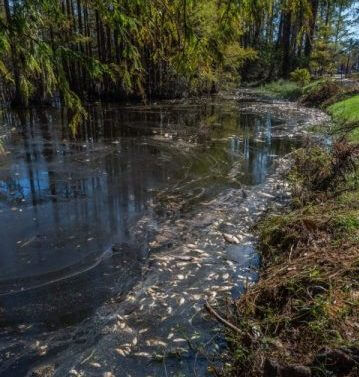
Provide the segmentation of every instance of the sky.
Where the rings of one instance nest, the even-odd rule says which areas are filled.
[[[353,34],[353,37],[357,39],[359,39],[359,1],[355,1],[351,10],[349,11],[352,19],[353,21],[356,20],[353,24],[350,29]]]

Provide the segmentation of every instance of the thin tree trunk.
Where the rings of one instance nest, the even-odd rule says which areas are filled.
[[[306,39],[304,53],[308,63],[310,59],[313,48],[313,43],[314,39],[317,16],[318,12],[319,0],[311,0],[311,11],[312,13],[309,26],[309,32],[306,37]]]
[[[290,11],[285,11],[284,18],[283,26],[282,43],[282,51],[283,55],[282,60],[282,73],[283,77],[287,78],[291,69],[291,48],[290,50],[291,44],[291,23],[292,15]]]

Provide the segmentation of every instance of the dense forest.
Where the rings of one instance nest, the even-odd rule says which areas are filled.
[[[359,0],[0,0],[0,377],[148,377],[152,376],[175,377],[359,377]]]
[[[355,22],[356,2],[352,0],[102,0],[3,0],[0,9],[0,65],[2,102],[25,106],[32,103],[48,103],[55,100],[64,103],[74,114],[73,123],[78,122],[85,114],[82,104],[84,100],[117,100],[133,98],[167,98],[199,93],[216,91],[221,83],[233,80],[269,80],[288,76],[296,67],[308,67],[313,74],[333,73],[340,65],[348,71],[358,60],[358,42],[350,38],[351,24]]]

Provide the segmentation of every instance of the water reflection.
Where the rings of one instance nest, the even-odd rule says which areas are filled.
[[[127,287],[133,277],[123,265],[132,259],[138,261],[147,254],[147,245],[139,242],[131,233],[131,226],[141,214],[150,210],[150,204],[156,189],[175,187],[178,181],[196,181],[196,186],[204,187],[206,194],[210,195],[232,184],[254,185],[263,182],[270,169],[274,157],[288,152],[292,146],[288,141],[273,138],[271,117],[242,113],[222,104],[211,103],[173,104],[168,103],[150,107],[91,106],[88,121],[74,137],[68,127],[66,112],[55,110],[30,110],[24,113],[7,112],[3,114],[2,127],[6,155],[2,157],[0,165],[0,234],[1,239],[0,260],[0,295],[38,285],[84,270],[95,262],[112,243],[131,245],[124,257],[112,262],[110,269],[117,268],[116,283]],[[77,293],[86,290],[95,296],[100,285],[98,280],[112,271],[102,272],[96,278],[88,276],[77,285]],[[52,295],[64,295],[65,286],[56,288]]]

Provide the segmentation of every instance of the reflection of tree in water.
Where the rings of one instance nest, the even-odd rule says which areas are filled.
[[[54,253],[63,252],[57,259],[57,263],[66,263],[66,253],[73,259],[96,249],[100,250],[114,237],[122,241],[131,240],[130,226],[147,207],[154,189],[169,190],[165,195],[174,203],[174,197],[194,203],[218,192],[229,185],[256,184],[263,181],[271,165],[273,155],[280,155],[288,151],[288,143],[271,138],[271,118],[240,113],[224,106],[207,103],[173,105],[169,103],[159,106],[135,106],[131,107],[91,106],[89,119],[74,136],[68,126],[68,118],[65,110],[44,111],[40,109],[16,113],[4,113],[3,117],[9,130],[15,129],[5,141],[10,152],[7,165],[0,172],[0,198],[3,208],[9,208],[16,202],[17,207],[26,209],[21,216],[9,216],[13,229],[10,237],[5,235],[9,253],[17,252],[16,240],[26,241],[37,235],[48,236],[29,244],[26,249],[47,247]],[[201,126],[206,132],[206,137],[201,141],[195,136]],[[163,137],[158,141],[154,138],[159,135]],[[192,145],[186,149],[181,145]]]
[[[11,116],[10,128],[15,126],[18,131],[9,142],[11,146],[13,160],[8,170],[2,174],[1,189],[3,196],[3,203],[9,203],[9,193],[27,201],[21,205],[32,203],[35,219],[46,217],[47,223],[52,223],[57,228],[81,227],[89,230],[95,224],[111,233],[118,233],[127,228],[130,217],[144,210],[149,196],[147,189],[167,180],[166,166],[155,163],[161,151],[154,146],[144,145],[131,138],[120,138],[128,133],[121,123],[142,117],[137,114],[133,116],[121,112],[102,109],[102,111],[93,111],[93,116],[87,124],[79,130],[79,134],[74,138],[66,127],[66,114],[57,112],[29,111]],[[104,143],[107,138],[116,139],[116,144]]]
[[[18,292],[13,296],[0,296],[5,319],[15,322],[30,318],[36,332],[36,321],[48,321],[62,326],[81,320],[105,300],[128,292],[140,277],[147,248],[166,244],[170,245],[181,232],[173,232],[174,220],[190,218],[191,227],[216,220],[219,207],[214,207],[212,216],[191,217],[199,202],[227,188],[260,183],[268,173],[274,155],[283,155],[291,146],[285,141],[272,138],[272,121],[270,117],[240,113],[219,105],[208,104],[167,106],[118,108],[109,106],[91,106],[89,120],[73,136],[67,125],[68,119],[65,111],[44,111],[40,109],[7,115],[9,131],[6,144],[10,153],[5,164],[0,167],[0,237],[2,241],[0,271],[0,292],[9,292],[9,287]],[[157,205],[155,194],[162,194],[172,207],[175,215],[172,219],[165,204],[161,206],[162,212],[148,208],[148,203]],[[171,270],[169,284],[185,281],[183,271],[174,274]],[[237,199],[233,195],[226,205],[241,209],[242,198],[240,193]],[[15,275],[21,282],[14,287],[9,282]],[[201,140],[196,133],[201,126],[206,134]],[[110,250],[110,257],[102,259],[104,250]],[[187,262],[192,269],[193,260],[181,259],[180,263]],[[187,305],[187,298],[182,297],[180,304]],[[11,200],[11,196],[20,198],[15,202]],[[22,292],[21,287],[28,287],[28,291]],[[158,220],[156,213],[165,216]],[[183,202],[188,206],[175,206]],[[182,216],[182,210],[188,211]],[[4,287],[5,278],[8,286]]]
[[[55,202],[59,196],[67,199],[86,196],[88,191],[93,191],[95,182],[90,182],[86,179],[77,178],[69,171],[53,171],[52,161],[63,163],[69,155],[82,162],[86,162],[89,152],[103,148],[103,154],[106,154],[104,141],[123,137],[136,136],[154,132],[170,131],[184,137],[187,132],[193,134],[193,126],[205,124],[210,131],[212,139],[218,137],[223,131],[236,133],[240,132],[239,138],[232,138],[229,147],[233,155],[241,155],[246,162],[242,167],[255,177],[254,182],[260,182],[268,164],[266,156],[270,154],[277,154],[274,150],[284,143],[270,143],[270,119],[255,119],[250,115],[229,115],[212,105],[192,108],[174,108],[170,106],[159,109],[131,109],[124,111],[109,107],[90,107],[91,116],[85,126],[79,128],[78,134],[74,138],[66,127],[67,119],[66,114],[61,113],[61,117],[55,112],[49,115],[42,111],[23,113],[18,115],[21,125],[27,169],[27,183],[30,187],[31,199],[34,204],[50,199]],[[128,201],[129,183],[137,204],[143,202],[143,188],[141,184],[145,175],[145,170],[137,165],[138,156],[144,153],[142,145],[124,145],[120,139],[117,150],[130,148],[127,158],[129,163],[118,162],[111,154],[106,155],[104,168],[107,174],[107,186],[112,186],[114,176],[124,175],[127,168],[128,177],[139,176],[135,183],[125,182],[120,194],[125,196],[123,202]],[[224,148],[214,146],[211,151],[213,159],[230,162]],[[253,140],[257,133],[264,136],[260,143]],[[159,154],[154,149],[151,154]],[[40,176],[46,174],[47,180]],[[37,128],[36,123],[42,125]],[[22,183],[18,181],[19,188]],[[207,161],[209,168],[211,163]]]

